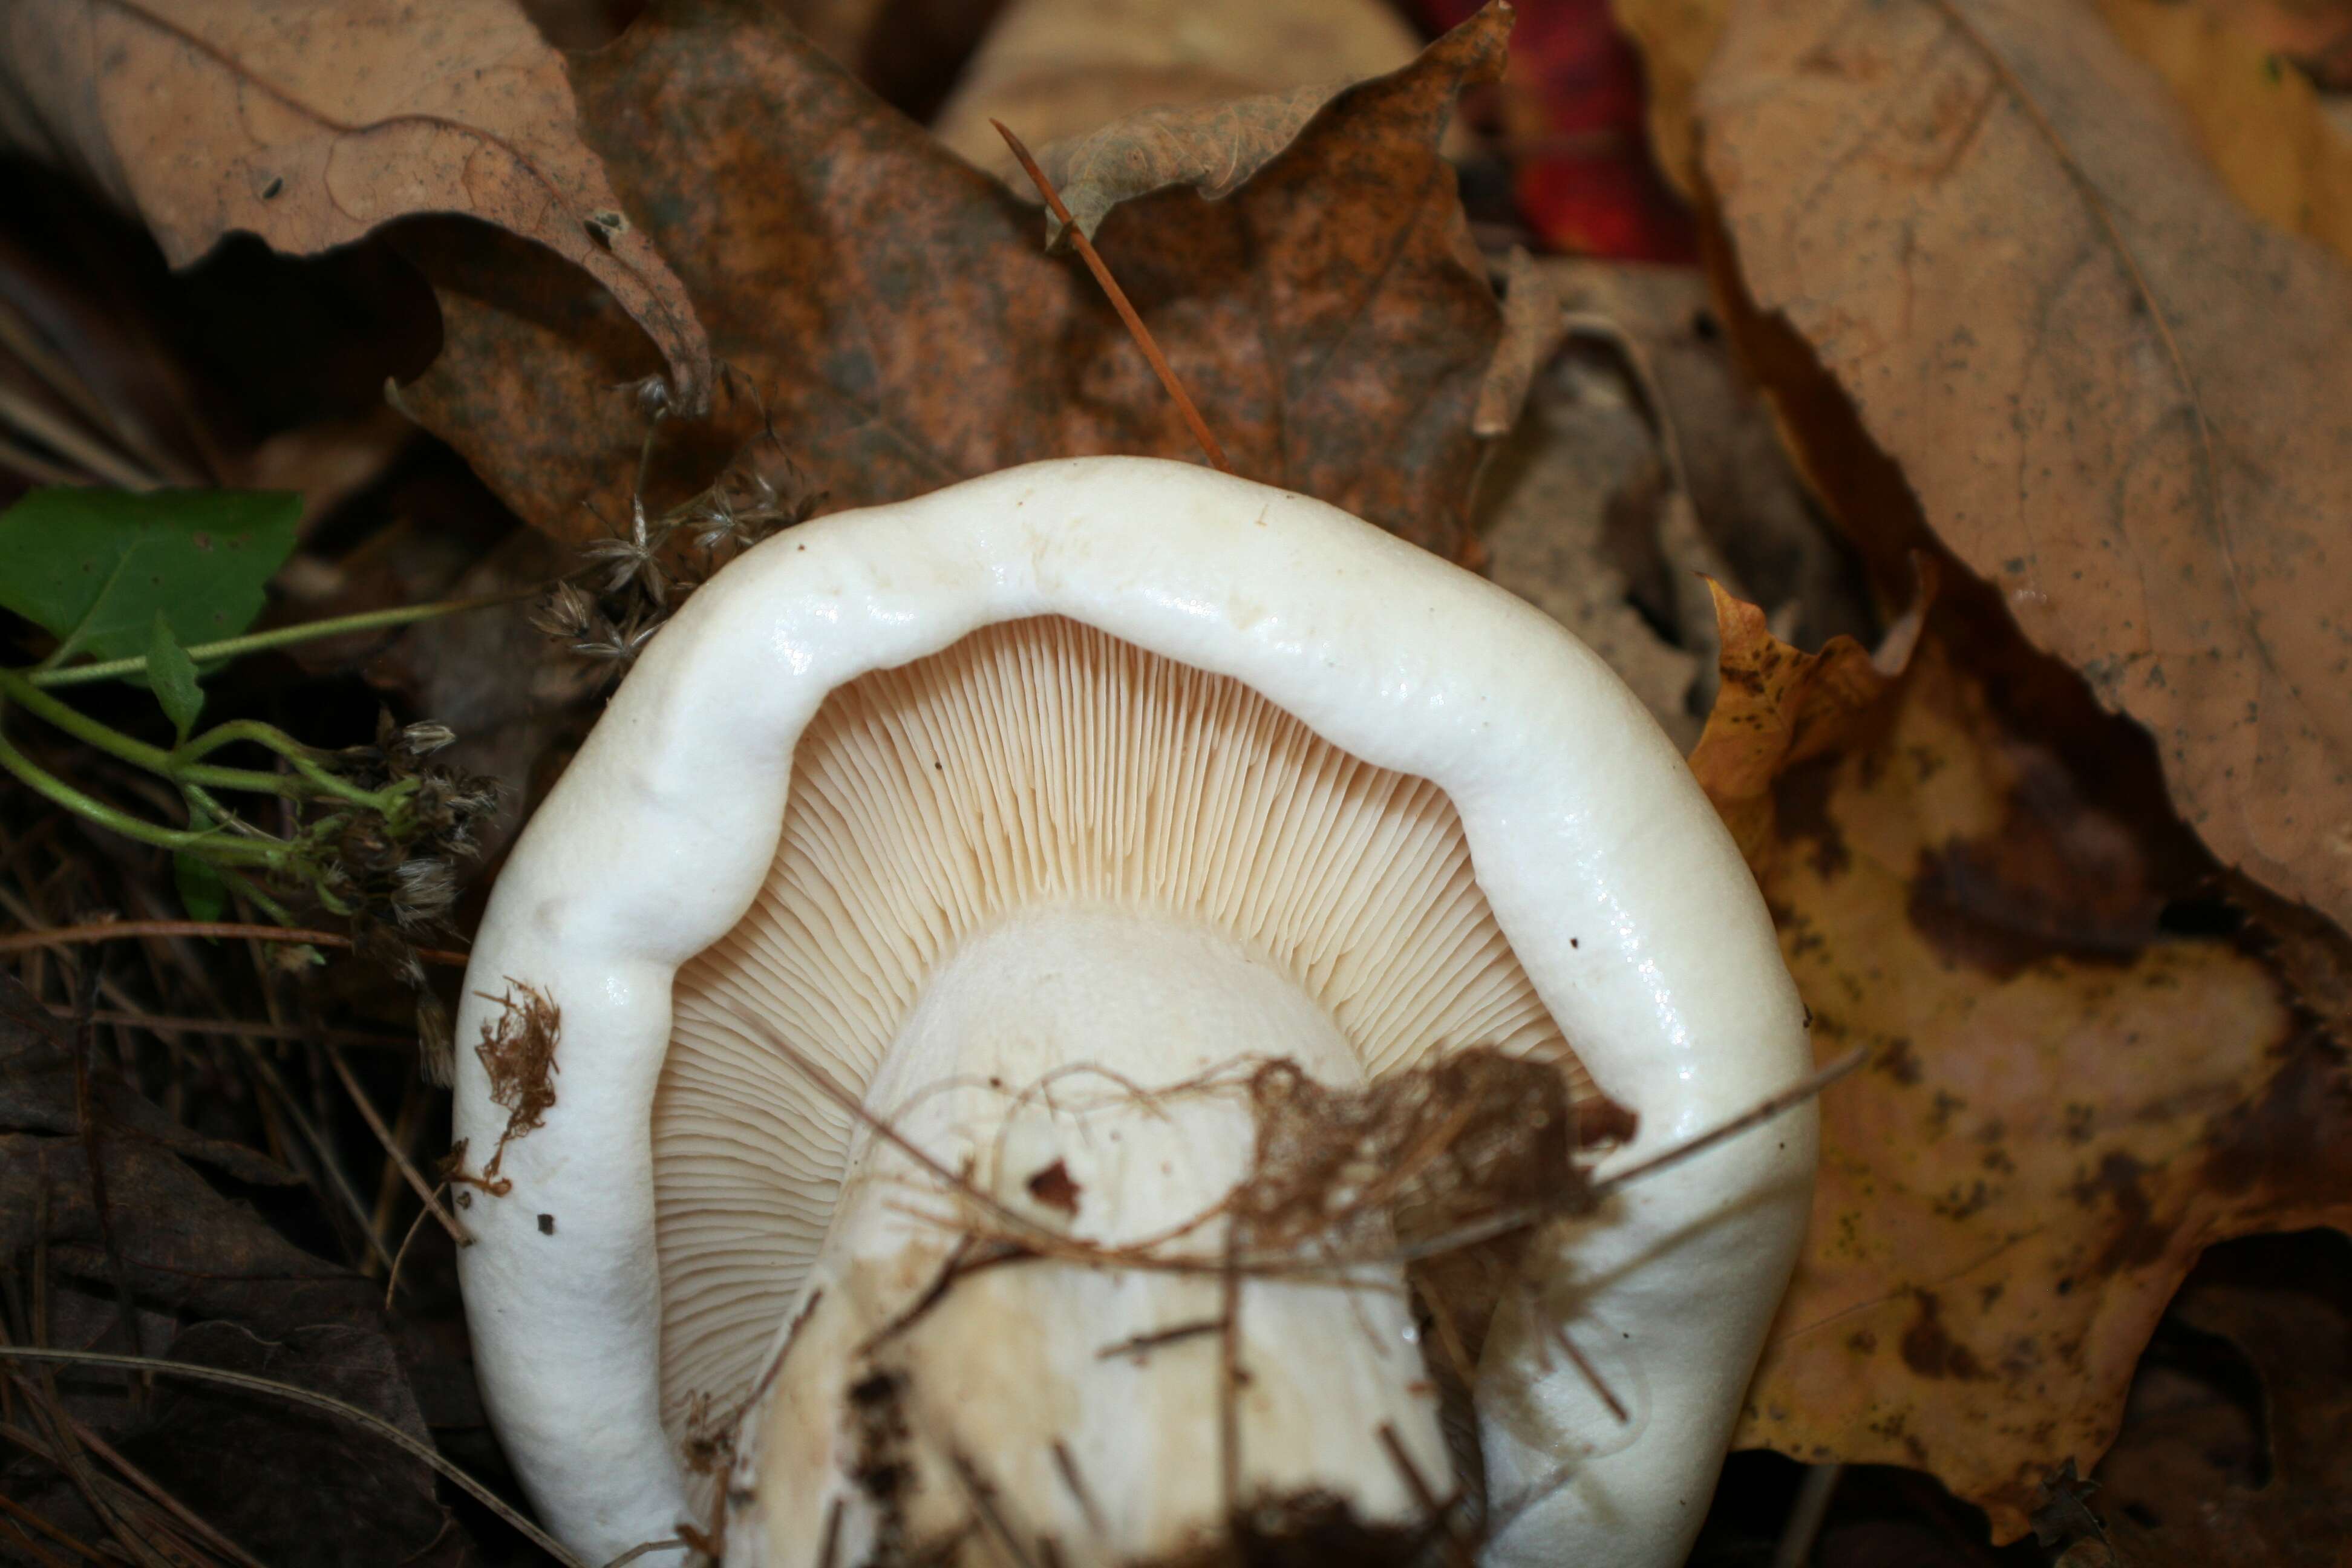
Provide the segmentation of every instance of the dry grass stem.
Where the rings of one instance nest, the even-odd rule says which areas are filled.
[[[146,937],[188,937],[250,940],[268,942],[299,943],[345,950],[355,945],[350,937],[329,931],[247,923],[164,920],[117,921],[0,934],[0,953]],[[467,955],[449,951],[419,948],[413,951],[425,963],[462,969],[468,961]]]
[[[0,1359],[110,1367],[152,1375],[182,1377],[264,1394],[332,1413],[370,1430],[440,1474],[568,1568],[590,1568],[550,1535],[432,1447],[372,1412],[299,1386],[229,1370],[189,1364],[154,1357],[0,1344]]]
[[[990,121],[1005,141],[1024,171],[1034,184],[1139,347],[1181,415],[1195,439],[1213,466],[1222,472],[1234,473],[1233,467],[1141,320],[1083,231],[1077,226],[1055,188],[1021,140],[1000,121]]]
[[[365,1121],[384,1150],[386,1155],[430,1214],[460,1247],[471,1245],[474,1238],[469,1230],[438,1203],[435,1189],[419,1173],[394,1133],[382,1118],[347,1063],[337,1049],[328,1046],[322,1052]]]

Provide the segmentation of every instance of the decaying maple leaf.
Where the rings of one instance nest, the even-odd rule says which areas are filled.
[[[2323,520],[2352,516],[2352,410],[2341,368],[2352,360],[2352,268],[2316,245],[2249,217],[2209,168],[2165,89],[2085,9],[1962,0],[1905,0],[1855,13],[1770,4],[1736,14],[1698,90],[1705,170],[1753,303],[1799,334],[1853,402],[1864,431],[1897,465],[1935,533],[1999,589],[2026,636],[2083,671],[2101,698],[2155,733],[2173,801],[2216,856],[2342,921],[2352,917],[2352,716],[2340,677],[2352,644]]]
[[[10,7],[0,22],[0,145],[69,168],[147,224],[173,266],[194,262],[231,230],[251,230],[278,249],[307,254],[350,242],[395,219],[425,213],[467,214],[550,248],[607,289],[657,348],[677,401],[693,407],[708,398],[709,348],[681,283],[634,222],[581,136],[561,57],[542,41],[520,8],[499,0],[442,0],[426,24],[413,6],[375,0],[259,7],[227,0],[42,0]]]
[[[767,417],[835,508],[890,500],[1029,459],[1111,451],[1189,458],[1192,444],[1136,346],[1075,262],[1040,253],[1034,212],[867,93],[747,0],[680,0],[655,6],[614,47],[570,64],[586,133],[709,324],[733,396],[718,418],[662,424],[654,486],[694,489]],[[1411,538],[1446,549],[1460,539],[1479,447],[1469,416],[1498,331],[1498,312],[1436,144],[1459,87],[1496,64],[1507,16],[1496,10],[1436,42],[1407,70],[1349,91],[1237,193],[1213,205],[1179,189],[1123,205],[1101,228],[1101,250],[1243,474],[1326,499]],[[578,539],[625,515],[646,419],[625,388],[653,369],[642,343],[606,303],[491,235],[443,235],[425,259],[444,310],[445,352],[403,399],[530,521]]]
[[[1864,1047],[1874,1068],[1823,1099],[1823,1154],[1808,1248],[1767,1348],[1737,1440],[1797,1456],[1925,1468],[1990,1512],[2002,1538],[2023,1531],[2042,1479],[2070,1457],[2086,1470],[2113,1436],[2136,1362],[2179,1282],[2208,1243],[2252,1231],[2352,1221],[2352,1089],[2342,1056],[2270,966],[2230,939],[2167,934],[2158,917],[2183,880],[2163,835],[2098,795],[2114,774],[2153,771],[2123,724],[2095,715],[2077,686],[2068,720],[2027,701],[2040,723],[2071,733],[2105,729],[2111,750],[2097,777],[2003,708],[2025,700],[1957,662],[1944,622],[1840,743],[1772,780],[1776,817],[1752,856],[1825,1060]],[[1736,731],[1741,746],[1694,759],[1719,790],[1803,746],[1806,686],[1862,657],[1759,648],[1745,635],[1727,635],[1723,704],[1766,721]],[[1811,700],[1832,718],[1859,711],[1819,686]]]

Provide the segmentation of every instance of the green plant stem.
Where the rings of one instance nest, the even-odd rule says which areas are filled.
[[[202,779],[199,771],[187,764],[223,746],[243,741],[260,745],[284,758],[299,774],[323,795],[388,814],[403,790],[396,784],[381,791],[366,791],[334,773],[317,761],[318,752],[272,726],[252,720],[227,721],[184,742],[173,752],[176,777]],[[278,774],[260,774],[278,782],[266,787],[268,793],[286,794],[284,778]]]
[[[329,637],[394,627],[446,616],[516,602],[541,592],[536,587],[316,620],[187,647],[184,651],[199,665]],[[40,668],[25,678],[45,689],[143,675],[148,660],[142,656],[58,668]]]
[[[0,733],[0,767],[56,804],[97,825],[131,838],[164,848],[196,853],[212,861],[257,868],[270,868],[285,856],[288,847],[277,840],[257,841],[230,837],[216,829],[195,831],[166,828],[135,818],[80,792],[37,765]]]
[[[222,725],[171,752],[136,740],[46,693],[17,671],[0,668],[0,694],[47,723],[120,760],[179,783],[215,788],[299,797],[314,793],[384,811],[394,799],[394,791],[369,792],[342,780],[312,761],[308,749],[268,725],[243,721]],[[237,740],[258,742],[288,759],[309,789],[301,789],[288,774],[205,764],[193,760]]]

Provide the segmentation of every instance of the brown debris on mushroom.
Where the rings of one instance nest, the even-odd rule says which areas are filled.
[[[498,1175],[508,1143],[541,1127],[546,1112],[557,1103],[553,1083],[561,1020],[561,1009],[541,989],[509,978],[509,990],[499,1001],[502,1009],[495,1022],[485,1022],[476,1053],[489,1078],[491,1100],[508,1113],[509,1120],[481,1175],[481,1184],[497,1194],[506,1189]]]
[[[1379,1240],[1366,1226],[1376,1225],[1409,1254],[1479,1223],[1518,1212],[1573,1214],[1591,1206],[1590,1183],[1574,1159],[1580,1152],[1632,1136],[1633,1114],[1604,1099],[1576,1104],[1565,1072],[1550,1064],[1475,1046],[1357,1089],[1326,1088],[1286,1059],[1265,1063],[1248,1080],[1258,1140],[1250,1180],[1233,1197],[1233,1212],[1255,1244],[1286,1248],[1314,1240],[1343,1256],[1358,1256]]]

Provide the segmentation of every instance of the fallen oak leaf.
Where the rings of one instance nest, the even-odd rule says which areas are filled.
[[[2352,917],[2352,719],[2336,678],[2352,630],[2335,611],[2328,545],[2311,520],[2352,516],[2352,401],[2342,396],[2342,364],[2352,361],[2352,274],[2336,257],[2249,218],[2210,170],[2161,84],[2081,8],[1911,0],[1831,19],[1813,7],[1771,3],[1736,14],[1699,91],[1705,161],[1745,282],[1760,311],[1785,319],[1853,399],[1864,430],[1902,469],[1930,526],[1969,566],[1993,582],[2028,637],[2084,672],[2101,699],[2155,733],[2173,802],[2218,858],[2341,921]]]
[[[613,47],[571,63],[588,132],[626,199],[641,192],[655,241],[678,263],[740,395],[711,422],[667,421],[660,428],[652,486],[688,493],[768,418],[835,509],[898,499],[1024,461],[1109,450],[1187,458],[1191,442],[1134,343],[1082,271],[1036,249],[1032,211],[880,104],[759,7],[731,0],[677,0],[652,9]],[[1450,549],[1461,538],[1479,446],[1468,420],[1498,329],[1498,314],[1436,145],[1458,87],[1495,62],[1505,18],[1491,13],[1432,46],[1409,70],[1348,93],[1240,192],[1213,205],[1179,190],[1128,203],[1103,228],[1101,250],[1243,473],[1323,498],[1414,540]],[[646,425],[616,388],[647,374],[646,356],[609,307],[492,236],[441,234],[420,257],[444,308],[444,354],[401,398],[526,518],[559,535],[593,535],[596,515],[625,519]]]
[[[194,263],[231,230],[251,230],[278,249],[308,254],[351,242],[395,219],[421,213],[457,213],[483,219],[551,249],[609,290],[659,350],[677,401],[692,408],[709,398],[709,342],[677,278],[623,209],[594,154],[583,143],[561,57],[542,41],[520,8],[494,0],[457,0],[420,12],[387,0],[337,0],[331,5],[253,8],[226,0],[51,0],[11,7],[0,31],[0,144],[69,168],[147,224],[174,267]]]

